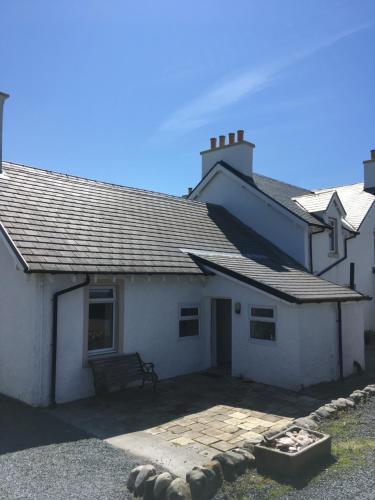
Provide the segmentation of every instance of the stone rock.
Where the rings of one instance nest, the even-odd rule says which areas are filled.
[[[199,466],[195,467],[187,474],[186,479],[190,487],[191,494],[193,500],[208,500],[213,497],[222,484],[222,472],[220,464],[217,461],[215,466],[216,470],[219,470],[219,474],[217,475],[214,468]],[[218,469],[217,465],[219,465],[220,469]]]
[[[340,398],[337,400],[342,401],[346,404],[347,408],[354,408],[355,406],[355,404],[351,399],[347,398]]]
[[[357,404],[364,400],[366,396],[366,393],[363,393],[363,391],[353,391],[355,392],[351,393],[349,397]]]
[[[157,477],[158,476],[155,475],[148,477],[144,484],[143,496],[143,500],[154,500],[154,496],[153,491],[155,483]]]
[[[165,493],[170,484],[172,483],[173,479],[172,475],[168,472],[164,472],[157,476],[154,486],[153,491],[153,495],[155,500],[161,500],[165,497]]]
[[[310,430],[314,430],[318,428],[318,426],[317,424],[312,418],[308,417],[303,417],[295,420],[294,423],[300,426]]]
[[[134,482],[134,487],[133,492],[135,496],[142,496],[144,491],[144,485],[147,479],[152,476],[156,475],[156,472],[154,466],[147,464],[149,465],[143,465],[138,467],[139,470]]]
[[[171,482],[166,491],[165,496],[165,500],[187,500],[192,498],[191,495],[190,488],[186,481],[180,478],[176,478]]]
[[[191,495],[193,500],[205,500],[209,498],[208,493],[208,481],[206,476],[200,467],[194,467],[191,471],[186,474],[186,480],[190,487]]]
[[[232,450],[230,450],[236,453],[238,453],[244,456],[246,461],[247,466],[248,468],[255,467],[255,458],[253,454],[248,450],[243,448],[236,448]]]
[[[219,461],[216,460],[212,460],[203,465],[204,469],[205,468],[213,470],[216,475],[217,476],[223,480],[223,473],[221,465]]]
[[[319,423],[321,419],[315,412],[311,412],[313,413],[310,413],[309,418],[311,418],[315,422]]]
[[[364,392],[366,392],[370,397],[375,396],[375,387],[374,387],[370,385],[369,385],[364,388]]]
[[[338,398],[340,399],[332,400],[331,404],[336,408],[339,410],[346,409],[347,405],[343,399],[344,398]]]
[[[254,450],[255,445],[262,443],[264,439],[263,435],[255,433],[253,433],[253,435],[245,440],[242,446],[242,448],[244,448],[248,450],[252,453]],[[276,431],[267,431],[271,434],[274,435]]]
[[[213,457],[216,460],[220,463],[223,471],[224,479],[231,482],[235,480],[237,476],[243,474],[246,470],[247,467],[245,457],[241,454],[230,451],[223,453],[221,453]]]
[[[328,409],[323,406],[319,408],[314,412],[319,416],[319,417],[324,419],[325,418],[329,418],[331,417],[331,413]]]

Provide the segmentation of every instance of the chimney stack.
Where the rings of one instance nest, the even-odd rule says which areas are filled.
[[[2,172],[2,141],[3,121],[3,108],[5,100],[10,96],[6,93],[0,92],[0,175]]]
[[[375,150],[371,150],[370,157],[370,159],[363,162],[364,168],[364,190],[374,195],[375,195]]]
[[[253,143],[244,140],[244,130],[237,130],[237,143],[236,140],[236,135],[233,131],[228,134],[229,139],[229,143],[225,144],[226,135],[219,135],[219,144],[217,147],[217,141],[215,137],[210,139],[210,149],[205,151],[201,152],[202,158],[202,177],[204,177],[216,163],[223,161],[240,173],[252,178],[253,150],[255,146]]]

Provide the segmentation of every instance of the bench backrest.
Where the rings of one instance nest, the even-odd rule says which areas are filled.
[[[142,362],[138,353],[134,353],[130,354],[125,354],[109,357],[111,358],[102,358],[90,360],[90,364],[94,371],[95,385],[98,386],[104,385],[111,386],[121,386],[126,385],[127,382],[134,381],[141,379],[143,374]]]

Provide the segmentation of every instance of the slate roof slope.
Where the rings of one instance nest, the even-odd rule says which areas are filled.
[[[322,212],[326,210],[334,194],[333,190],[326,191],[319,193],[311,193],[304,195],[295,197],[294,201],[307,211],[312,213],[317,212]]]
[[[346,220],[357,230],[359,229],[368,212],[371,208],[374,202],[375,198],[373,194],[364,191],[364,183],[356,183],[356,184],[334,187],[334,188],[314,190],[317,195],[322,195],[325,193],[336,191],[341,201],[346,212]]]
[[[300,303],[368,300],[368,297],[352,290],[322,279],[310,274],[295,266],[291,266],[264,255],[225,255],[195,252],[192,256],[197,263],[230,276],[238,280],[277,296],[289,302]]]
[[[0,178],[0,220],[27,264],[30,271],[49,272],[187,273],[202,274],[201,270],[180,248],[187,248],[244,253],[270,252],[270,245],[258,235],[252,232],[221,207],[178,197],[98,182],[19,165],[4,163],[5,177]]]

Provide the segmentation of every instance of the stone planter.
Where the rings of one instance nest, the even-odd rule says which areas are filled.
[[[318,437],[319,439],[301,450],[294,453],[286,452],[260,444],[254,446],[254,453],[256,461],[256,465],[258,470],[266,473],[281,476],[295,476],[299,474],[303,474],[311,465],[322,463],[328,459],[331,454],[331,437],[325,434],[310,430],[308,432]],[[272,437],[272,439],[283,437],[287,431],[301,430],[301,427],[294,425]]]

